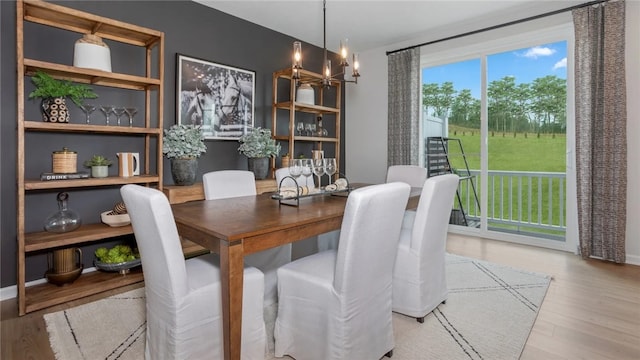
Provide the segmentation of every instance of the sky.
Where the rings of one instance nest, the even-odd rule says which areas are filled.
[[[554,75],[562,79],[566,79],[566,41],[552,43],[500,53],[488,56],[487,60],[488,68],[488,83],[509,76],[514,76],[516,84],[525,83],[532,83],[534,79],[550,75]],[[442,84],[447,81],[453,82],[455,90],[470,89],[474,98],[480,99],[480,58],[436,67],[422,69],[423,84],[432,83]]]

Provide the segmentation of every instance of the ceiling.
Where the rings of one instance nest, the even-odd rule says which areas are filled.
[[[359,52],[400,43],[419,38],[433,40],[541,14],[569,7],[587,1],[557,0],[539,0],[535,1],[513,0],[417,0],[410,1],[393,0],[328,0],[326,6],[327,38],[327,48],[332,51],[337,51],[341,38],[348,38],[351,51]],[[322,0],[289,0],[285,1],[259,0],[193,0],[199,3],[323,48]]]

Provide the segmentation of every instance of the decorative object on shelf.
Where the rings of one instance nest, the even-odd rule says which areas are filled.
[[[67,248],[65,249],[55,250],[47,256],[48,269],[45,273],[45,276],[50,283],[61,286],[74,282],[81,274],[83,269],[82,258],[82,252],[80,248]]]
[[[90,177],[89,172],[81,171],[82,172],[68,173],[61,173],[45,172],[41,173],[40,178],[41,181],[67,180],[78,179],[86,179]]]
[[[89,98],[97,98],[97,96],[89,86],[82,84],[73,84],[72,82],[64,80],[56,80],[48,74],[42,71],[38,71],[30,78],[37,88],[29,94],[29,98],[42,98],[41,109],[43,116],[43,121],[48,122],[56,122],[69,123],[69,114],[65,99],[69,98],[78,106],[82,106],[82,100]]]
[[[84,36],[76,41],[74,47],[74,58],[73,65],[77,67],[95,69],[110,72],[112,71],[111,65],[110,48],[104,43],[100,37],[94,34],[85,34]]]
[[[113,210],[106,211],[101,213],[101,221],[106,224],[112,227],[116,227],[125,226],[130,224],[130,216],[129,216],[124,202],[120,201],[114,205]]]
[[[350,66],[348,60],[348,41],[346,38],[341,42],[339,51],[341,59],[340,66],[342,71],[332,75],[332,69],[331,60],[328,59],[326,41],[326,0],[323,0],[323,46],[324,54],[322,72],[322,86],[329,86],[332,81],[338,81],[350,83],[357,83],[358,77],[360,76],[359,69],[360,65],[358,55],[354,53],[352,56],[353,62],[353,68],[351,76],[355,80],[336,79],[335,76],[346,75],[346,68]],[[300,77],[299,69],[302,69],[302,55],[301,44],[298,40],[293,43],[293,60],[292,67],[294,79],[299,79]]]
[[[281,161],[281,167],[284,168],[289,167],[291,159],[288,153],[284,155],[283,154]]]
[[[47,232],[62,233],[73,231],[80,227],[81,223],[80,216],[75,211],[68,209],[67,205],[68,193],[64,192],[60,192],[57,196],[58,206],[59,210],[51,215],[46,219],[44,227]]]
[[[61,174],[70,173],[77,173],[77,152],[69,150],[67,147],[63,147],[61,151],[54,151],[52,154],[52,172]]]
[[[163,154],[171,161],[171,173],[175,184],[184,186],[193,185],[196,179],[197,165],[197,159],[201,154],[206,152],[207,149],[204,143],[203,131],[200,125],[192,125],[178,124],[164,130],[163,143]]]
[[[310,84],[304,83],[299,86],[296,92],[296,102],[308,104],[313,105],[315,105],[315,93],[313,88]]]
[[[325,158],[324,157],[324,151],[322,150],[312,150],[312,160],[321,159]]]
[[[176,73],[178,74],[176,107],[178,111],[178,124],[189,124],[202,126],[205,139],[237,140],[250,129],[254,123],[255,75],[254,71],[218,64],[208,61],[178,54]]]
[[[239,138],[241,144],[238,149],[239,152],[247,157],[249,170],[255,173],[254,174],[256,179],[264,179],[267,177],[269,169],[269,158],[277,156],[280,151],[280,145],[272,137],[271,130],[258,127]]]
[[[117,214],[112,211],[114,210],[110,210],[101,213],[101,221],[105,224],[111,227],[119,227],[131,224],[130,217],[127,213],[123,214]]]
[[[133,176],[140,175],[140,170],[139,166],[140,164],[139,157],[139,153],[129,152],[121,152],[117,153],[119,169],[119,176],[124,177],[128,177]]]
[[[87,160],[83,163],[84,166],[91,169],[91,176],[95,178],[101,178],[108,177],[108,166],[112,165],[112,161],[105,157],[101,155],[93,155],[91,159]]]
[[[131,268],[141,265],[140,256],[137,249],[133,249],[127,245],[116,245],[110,249],[103,247],[96,249],[94,253],[96,257],[94,264],[98,269],[111,272],[116,271],[123,275],[127,274]]]

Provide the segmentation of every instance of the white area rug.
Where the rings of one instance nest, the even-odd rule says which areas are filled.
[[[454,255],[447,255],[447,280],[449,288],[449,299],[426,317],[422,325],[416,319],[393,313],[393,323],[396,343],[392,359],[398,360],[437,359],[453,360],[458,359],[518,359],[525,344],[549,285],[549,276]],[[144,359],[145,323],[144,289],[142,288],[98,301],[44,316],[50,337],[51,346],[58,360],[93,359]],[[275,315],[275,307],[265,309],[268,334],[271,339]],[[270,352],[266,359],[273,359],[273,344],[269,344]]]

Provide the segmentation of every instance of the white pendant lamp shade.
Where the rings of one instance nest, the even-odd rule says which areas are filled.
[[[108,46],[104,43],[100,37],[92,34],[85,34],[82,38],[76,41],[74,48],[74,60],[73,65],[77,67],[101,70],[111,72],[111,65],[110,50]]]

